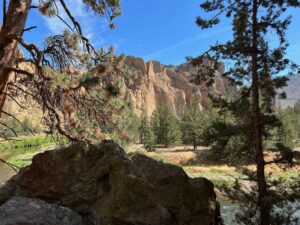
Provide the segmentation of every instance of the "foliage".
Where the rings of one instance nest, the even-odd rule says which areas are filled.
[[[195,150],[197,146],[201,144],[201,139],[203,136],[203,129],[205,125],[205,115],[204,113],[200,111],[199,105],[197,103],[193,103],[190,107],[186,108],[186,109],[181,117],[180,121],[182,137],[182,142],[185,144],[193,144]]]
[[[6,18],[0,32],[1,40],[6,40],[1,45],[5,45],[16,40],[25,54],[8,54],[20,57],[10,60],[15,65],[11,65],[3,71],[14,72],[16,77],[13,82],[9,83],[4,79],[5,74],[1,75],[1,88],[7,87],[8,91],[1,90],[1,101],[3,92],[8,92],[7,97],[14,101],[23,108],[30,108],[33,103],[38,105],[43,111],[42,123],[47,129],[47,133],[54,136],[58,134],[64,135],[71,141],[92,141],[88,139],[89,133],[99,133],[101,129],[115,122],[113,116],[117,110],[112,103],[111,99],[119,95],[118,80],[122,71],[124,55],[117,57],[112,48],[106,49],[95,49],[83,32],[80,24],[72,14],[64,0],[40,0],[37,5],[27,6],[20,9],[19,1],[10,1],[7,10],[4,6],[4,18]],[[27,30],[21,27],[13,27],[17,25],[10,20],[14,20],[18,10],[24,10],[24,16],[17,19],[26,20],[28,11],[37,9],[45,16],[60,19],[66,28],[62,33],[47,37],[42,48],[34,43],[27,43],[22,36]],[[113,29],[113,19],[120,15],[120,0],[106,0],[94,1],[82,0],[83,4],[88,10],[101,17],[106,17]],[[21,30],[21,34],[11,35],[11,30]],[[24,63],[33,70],[22,70]],[[95,121],[103,127],[94,126]],[[66,15],[67,19],[62,18],[62,14]],[[1,117],[1,125],[5,124]],[[26,21],[21,21],[24,26]],[[1,102],[1,113],[3,111]],[[2,113],[10,115],[8,112]],[[32,27],[28,30],[36,28]]]
[[[114,103],[113,103],[118,110],[117,109],[118,114],[117,112],[113,117],[115,121],[113,125],[115,126],[114,128],[110,128],[107,130],[108,134],[110,130],[114,130],[114,132],[110,135],[114,141],[122,146],[125,146],[130,143],[135,142],[138,140],[139,133],[138,130],[139,122],[138,124],[138,119],[134,113],[133,111],[132,104],[130,100],[126,100],[114,99]]]
[[[151,128],[149,120],[145,112],[143,112],[142,117],[141,115],[139,130],[140,137],[140,141],[144,146],[144,148],[148,151],[153,151],[155,148],[155,138],[153,130]]]
[[[2,118],[2,122],[6,125],[2,131],[2,133],[6,140],[7,139],[11,139],[15,137],[17,135],[16,134],[24,136],[30,136],[34,134],[38,134],[41,132],[41,128],[39,124],[33,125],[31,121],[30,121],[28,117],[25,117],[23,121],[18,121],[15,119],[7,116]]]
[[[54,143],[54,141],[52,137],[46,136],[37,135],[37,136],[26,137],[22,138],[19,140],[14,140],[3,142],[0,145],[0,150],[9,150],[22,148],[26,148],[44,145],[47,144]]]
[[[153,130],[156,139],[156,143],[165,145],[165,147],[167,147],[171,144],[175,144],[180,142],[181,134],[179,123],[178,119],[174,116],[170,109],[166,106],[162,106],[157,109],[157,110],[153,112],[151,120],[151,126]]]
[[[238,1],[230,1],[222,0],[218,1],[206,0],[199,6],[208,13],[216,12],[215,16],[208,20],[198,16],[196,23],[203,29],[207,29],[221,22],[220,18],[223,14],[231,21],[233,34],[232,39],[223,44],[218,43],[210,48],[207,52],[196,58],[190,60],[198,68],[198,72],[193,76],[193,81],[198,84],[204,82],[210,87],[214,82],[215,71],[218,67],[220,61],[227,62],[230,66],[223,75],[239,88],[240,98],[229,100],[220,95],[212,95],[214,106],[218,107],[222,116],[229,114],[232,119],[228,121],[218,121],[212,124],[212,133],[216,140],[216,147],[223,151],[235,152],[230,162],[235,164],[245,177],[254,183],[249,192],[244,191],[240,182],[236,182],[236,192],[230,196],[240,201],[243,206],[243,212],[236,217],[238,223],[268,225],[273,224],[275,208],[279,206],[283,201],[278,190],[279,181],[271,181],[265,170],[265,165],[273,163],[285,163],[292,164],[293,150],[288,146],[292,146],[292,131],[290,127],[282,126],[287,118],[275,111],[274,100],[277,96],[277,89],[286,85],[287,77],[279,76],[281,72],[297,68],[291,61],[285,58],[287,48],[286,31],[291,21],[291,17],[284,17],[283,14],[291,7],[300,7],[300,1],[260,1],[256,0]],[[239,163],[245,161],[241,159],[255,160],[256,166],[256,171],[250,171]],[[273,161],[265,161],[264,156],[265,151],[275,151],[277,156]],[[268,38],[271,34],[274,41],[275,37],[274,32],[278,36],[277,46],[268,42]]]

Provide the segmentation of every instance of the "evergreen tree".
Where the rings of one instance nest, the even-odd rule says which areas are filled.
[[[174,116],[170,109],[166,106],[161,106],[154,112],[153,113],[151,120],[151,126],[155,135],[157,145],[158,144],[162,144],[166,146],[164,147],[169,147],[170,144],[175,144],[180,142],[181,137],[181,133],[178,119]]]
[[[194,76],[193,81],[199,83],[203,81],[210,85],[214,83],[214,72],[218,67],[220,61],[228,61],[232,67],[228,68],[224,75],[240,88],[240,97],[229,102],[221,96],[211,96],[221,109],[221,113],[229,110],[236,119],[230,126],[224,125],[228,139],[224,146],[235,146],[248,157],[255,160],[256,166],[255,174],[245,168],[241,169],[248,178],[257,184],[250,193],[243,192],[237,184],[238,193],[234,197],[242,201],[244,212],[236,216],[239,223],[250,224],[271,225],[274,221],[275,207],[281,204],[287,196],[281,196],[282,192],[271,190],[272,185],[277,184],[275,190],[279,189],[278,182],[267,178],[265,169],[266,165],[273,163],[290,163],[292,158],[291,149],[279,142],[274,144],[270,150],[278,152],[278,158],[273,161],[265,161],[264,154],[266,150],[266,140],[271,139],[273,129],[282,125],[274,108],[274,100],[277,94],[276,89],[286,85],[287,77],[277,75],[289,68],[295,68],[294,64],[284,56],[288,45],[286,39],[286,31],[291,21],[291,17],[284,17],[283,15],[289,7],[300,7],[300,2],[296,0],[270,1],[248,0],[243,1],[207,0],[200,6],[205,12],[216,12],[215,16],[208,20],[198,17],[197,24],[204,29],[212,27],[220,22],[220,18],[223,14],[232,21],[233,39],[223,44],[218,43],[205,53],[199,57],[191,60],[193,64],[198,66],[198,73]],[[275,38],[274,32],[278,35],[278,46],[271,45],[267,40],[270,35]]]
[[[293,124],[293,114],[289,113],[289,111],[287,110],[277,109],[278,113],[279,119],[281,123],[281,126],[277,128],[277,132],[278,142],[283,144],[285,146],[292,149],[295,147],[295,140],[297,139],[297,135],[296,126],[298,125]]]
[[[139,138],[139,124],[137,116],[134,113],[132,104],[131,100],[127,99],[120,99],[116,98],[112,101],[112,105],[117,109],[115,114],[113,116],[114,123],[106,125],[106,132],[110,134],[113,129],[113,133],[108,135],[111,136],[113,140],[122,146],[125,146],[133,142],[137,142]]]
[[[116,96],[119,92],[115,81],[120,72],[123,56],[115,57],[112,47],[106,51],[102,49],[96,49],[85,35],[79,22],[64,0],[41,0],[33,2],[32,0],[5,1],[3,3],[3,19],[0,32],[0,124],[2,128],[7,127],[1,116],[12,116],[2,108],[7,98],[10,98],[23,108],[31,108],[25,103],[33,100],[43,111],[42,123],[48,128],[47,133],[54,135],[58,133],[65,136],[71,141],[80,141],[86,139],[87,128],[96,120],[105,123],[113,123],[114,108],[110,103],[110,98]],[[27,43],[25,33],[38,28],[34,26],[25,28],[30,10],[40,12],[40,16],[45,16],[50,19],[55,18],[60,20],[65,29],[62,33],[47,37],[41,47],[36,43]],[[89,0],[83,0],[81,4],[97,16],[107,18],[111,28],[115,27],[112,22],[114,18],[120,15],[120,0],[101,0],[97,1]],[[27,70],[21,68],[24,63],[33,69]],[[24,54],[20,53],[19,49],[24,50]],[[18,97],[27,101],[20,101]],[[0,136],[4,137],[0,131]]]
[[[148,127],[149,129],[148,118],[145,112],[143,112],[140,120],[139,131],[139,140],[141,144],[144,144],[145,142],[145,138],[147,131]]]
[[[139,130],[140,141],[143,145],[144,147],[147,151],[151,151],[155,149],[155,143],[156,141],[154,133],[152,129],[151,128],[149,120],[145,112],[143,112],[140,123]]]
[[[145,133],[144,148],[148,151],[154,151],[155,149],[155,141],[156,141],[154,133],[149,125],[147,125],[147,128]]]
[[[193,147],[195,151],[197,147],[201,142],[201,139],[203,131],[205,124],[205,117],[204,113],[200,111],[199,105],[195,103],[193,103],[190,107],[186,108],[186,109],[183,114],[180,121],[182,136],[182,140],[184,144],[193,144]]]

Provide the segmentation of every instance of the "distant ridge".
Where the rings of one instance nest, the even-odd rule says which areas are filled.
[[[294,106],[294,104],[298,101],[300,101],[300,74],[296,75],[288,76],[289,80],[288,82],[288,86],[287,86],[280,90],[280,91],[284,91],[287,95],[287,98],[285,99],[279,99],[277,100],[277,104],[279,107],[286,108],[290,106]]]

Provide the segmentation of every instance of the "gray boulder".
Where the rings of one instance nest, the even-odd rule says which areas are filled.
[[[51,203],[56,203],[68,207],[81,215],[86,224],[109,225],[209,225],[214,224],[216,197],[212,183],[204,178],[189,178],[181,167],[159,162],[140,154],[129,156],[117,145],[112,142],[104,142],[98,145],[79,144],[56,151],[48,151],[35,156],[31,165],[23,169],[0,189],[0,203],[14,196],[22,196],[41,199]]]
[[[8,201],[4,204],[0,206],[0,225],[83,225],[82,219],[79,215],[68,208],[56,205],[50,204],[38,199],[25,198],[21,197],[13,197]]]

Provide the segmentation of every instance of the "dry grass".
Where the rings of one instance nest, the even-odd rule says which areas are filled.
[[[160,147],[154,152],[148,152],[140,145],[133,145],[128,148],[128,152],[139,152],[157,160],[177,165],[182,167],[190,177],[205,177],[214,181],[227,181],[234,180],[234,177],[238,177],[242,175],[236,172],[235,168],[224,164],[219,164],[212,161],[209,157],[209,150],[205,148],[201,147],[194,151],[192,146],[181,145],[175,146],[168,148]],[[275,176],[282,177],[288,179],[292,176],[297,175],[300,171],[300,165],[285,170],[274,164],[266,165],[266,172],[271,173]],[[271,153],[265,156],[266,160],[271,160],[275,158],[277,154]],[[254,165],[250,165],[246,167],[253,171],[256,169]]]

